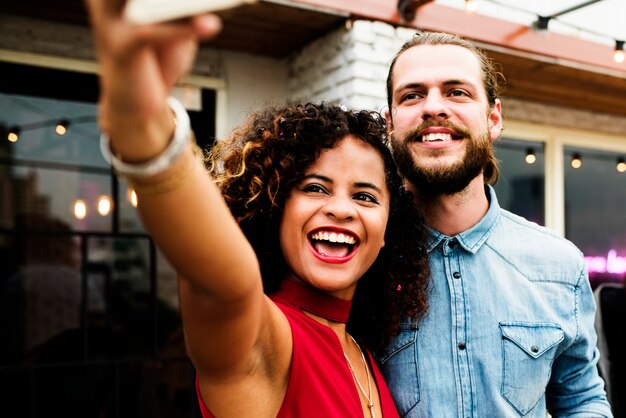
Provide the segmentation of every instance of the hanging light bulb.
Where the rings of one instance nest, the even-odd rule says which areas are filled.
[[[624,158],[619,157],[621,158],[618,158],[616,166],[616,170],[621,173],[626,172],[626,163],[624,159]]]
[[[572,157],[571,164],[572,168],[577,169],[581,167],[582,166],[582,162],[581,155],[577,153],[574,153]]]
[[[466,11],[469,13],[475,13],[478,7],[477,0],[465,0],[465,5]]]
[[[74,203],[73,208],[74,215],[77,219],[81,220],[85,219],[85,218],[87,214],[87,207],[85,201],[81,199],[77,199]]]
[[[421,7],[428,3],[429,3],[435,0],[397,0],[397,10],[399,15],[405,22],[409,22],[413,21],[416,15],[417,10]]]
[[[620,40],[616,40],[615,49],[613,59],[618,63],[623,63],[625,59],[624,45],[624,41]]]
[[[552,18],[548,16],[544,16],[538,15],[537,20],[533,23],[533,27],[539,31],[543,31],[547,33],[549,25],[549,23]]]
[[[528,164],[534,164],[536,161],[536,155],[533,148],[528,148],[526,152],[525,158],[525,162]]]
[[[105,195],[103,195],[99,197],[97,205],[98,213],[102,216],[106,216],[110,213],[112,206],[111,201],[109,197]]]
[[[70,124],[68,120],[64,119],[58,122],[55,127],[55,133],[60,136],[64,136],[67,132]]]
[[[138,198],[136,193],[134,189],[132,188],[128,188],[127,191],[127,198],[130,203],[131,203],[132,207],[137,208],[138,206]]]
[[[14,127],[10,129],[7,136],[8,141],[15,143],[16,142],[19,140],[21,132],[21,129],[18,127]]]

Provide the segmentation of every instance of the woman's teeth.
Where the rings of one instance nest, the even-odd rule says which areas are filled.
[[[320,231],[313,234],[311,238],[314,240],[323,241],[328,241],[334,243],[343,243],[352,245],[356,243],[356,239],[349,235],[343,233],[331,232]]]

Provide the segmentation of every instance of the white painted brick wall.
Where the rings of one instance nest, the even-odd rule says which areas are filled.
[[[395,52],[415,31],[402,28],[396,28],[385,23],[359,20],[354,21],[351,28],[342,28],[312,43],[291,58],[288,85],[289,96],[294,99],[308,99],[314,101],[326,101],[332,103],[341,103],[354,108],[382,111],[386,105],[385,85],[389,64]]]

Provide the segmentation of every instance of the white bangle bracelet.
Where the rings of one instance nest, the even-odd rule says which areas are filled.
[[[101,134],[100,141],[101,152],[107,163],[111,165],[117,174],[136,178],[149,177],[157,174],[168,169],[182,153],[186,144],[190,139],[190,120],[186,110],[182,104],[173,97],[169,97],[166,101],[175,114],[176,124],[174,134],[172,139],[164,151],[150,160],[142,163],[125,163],[113,154],[111,149],[109,136],[104,133]]]

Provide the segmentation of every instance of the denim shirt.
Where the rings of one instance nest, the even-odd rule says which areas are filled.
[[[487,185],[486,191],[490,197],[490,208],[484,218],[471,229],[451,238],[432,230],[428,249],[432,276],[428,314],[417,323],[411,320],[403,320],[401,333],[378,358],[401,417],[528,417],[545,417],[548,410],[552,416],[612,417],[602,381],[597,372],[598,353],[594,325],[595,306],[581,252],[571,243],[548,230],[500,208],[493,189]]]

